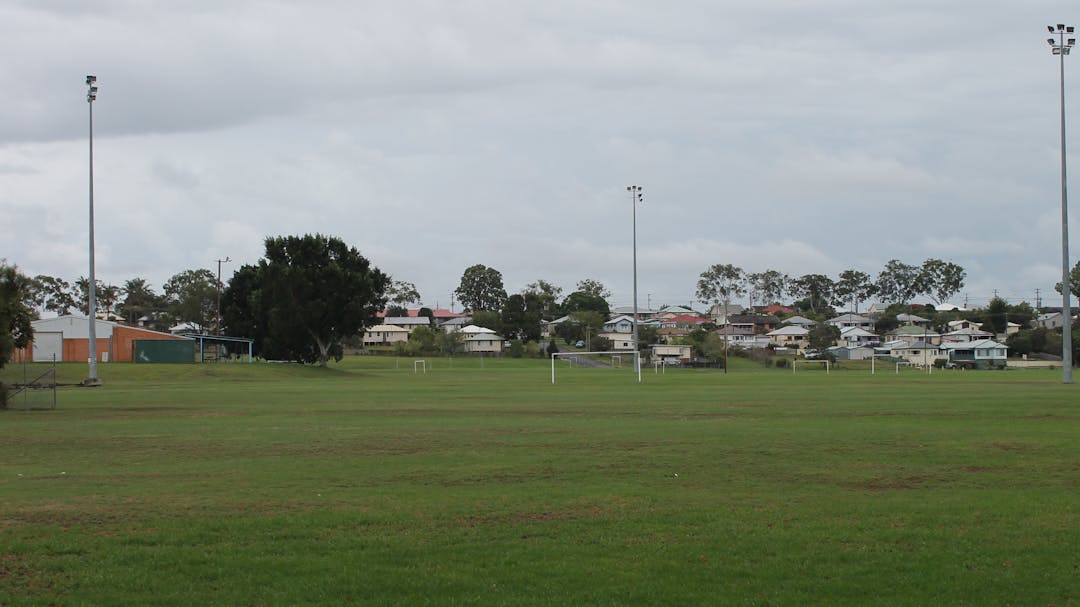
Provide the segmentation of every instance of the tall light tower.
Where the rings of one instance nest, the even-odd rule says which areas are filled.
[[[637,270],[636,251],[636,207],[639,202],[643,202],[643,188],[640,186],[632,185],[625,188],[630,194],[633,212],[633,325],[634,371],[637,377],[637,381],[641,383],[641,371],[638,326]]]
[[[216,260],[217,264],[217,314],[215,330],[215,334],[221,334],[221,267],[222,263],[227,263],[232,261],[227,255],[224,260],[220,259]]]
[[[88,293],[89,331],[88,335],[89,357],[89,376],[82,384],[89,386],[96,386],[101,385],[101,381],[98,377],[97,370],[96,328],[96,288],[95,265],[94,210],[93,150],[93,105],[98,91],[96,75],[87,75],[86,80],[89,111],[89,264]]]
[[[1064,69],[1064,59],[1076,42],[1076,38],[1068,37],[1074,34],[1074,27],[1057,23],[1056,28],[1052,25],[1047,27],[1051,35],[1057,35],[1057,40],[1053,37],[1047,39],[1053,54],[1059,56],[1060,92],[1060,136],[1061,158],[1061,204],[1062,226],[1062,314],[1063,320],[1062,343],[1063,383],[1072,384],[1072,325],[1068,230],[1067,184],[1066,175],[1066,147]]]

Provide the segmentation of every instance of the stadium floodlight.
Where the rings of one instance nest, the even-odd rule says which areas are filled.
[[[1059,57],[1060,107],[1061,195],[1062,241],[1062,284],[1061,282],[1063,327],[1062,334],[1062,357],[1063,383],[1072,384],[1072,319],[1069,253],[1066,154],[1065,105],[1064,58],[1075,44],[1075,38],[1065,39],[1065,34],[1073,32],[1073,26],[1067,27],[1063,24],[1057,24],[1057,32],[1058,40],[1049,39],[1052,49],[1052,54]],[[1053,28],[1049,26],[1053,34]]]
[[[643,201],[643,190],[642,186],[632,185],[625,188],[630,194],[632,204],[633,216],[633,322],[634,372],[637,377],[637,382],[641,382],[640,354],[638,325],[639,321],[638,317],[637,278],[636,243],[636,208],[638,203]]]
[[[96,99],[98,88],[96,84],[97,78],[93,75],[86,75],[86,83],[88,88],[86,96],[89,108],[89,274],[87,286],[88,296],[88,359],[89,367],[88,376],[82,383],[88,386],[98,386],[102,383],[98,376],[97,369],[96,310],[95,244],[94,233],[94,203],[93,158],[93,103]]]

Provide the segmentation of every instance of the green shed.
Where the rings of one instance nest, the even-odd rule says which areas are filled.
[[[195,360],[195,340],[173,340],[134,340],[134,363],[182,363],[193,364]]]

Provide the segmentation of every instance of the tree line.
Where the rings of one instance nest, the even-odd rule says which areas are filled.
[[[756,303],[777,303],[786,295],[794,299],[794,307],[798,310],[816,314],[828,311],[833,307],[846,307],[857,312],[859,304],[873,297],[879,297],[889,303],[907,304],[924,295],[939,305],[961,291],[967,272],[959,265],[938,259],[927,259],[920,265],[913,265],[894,259],[886,263],[875,279],[865,272],[852,269],[841,272],[835,281],[826,275],[813,273],[795,277],[773,269],[760,272],[748,272],[733,264],[714,264],[700,274],[695,294],[702,303],[721,305],[738,298],[748,297],[751,308]]]

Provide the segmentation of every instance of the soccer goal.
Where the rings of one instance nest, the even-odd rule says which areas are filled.
[[[425,374],[427,373],[427,360],[414,360],[414,374],[422,373]]]
[[[823,362],[827,374],[829,374],[830,368],[830,361],[827,359],[796,359],[792,361],[792,369],[795,374],[798,365],[815,364],[822,364]]]
[[[618,354],[613,354],[610,352],[591,351],[587,352],[561,352],[553,353],[551,357],[551,383],[556,384],[556,359],[560,359],[566,361],[571,366],[605,368],[621,369],[622,356]],[[610,357],[610,363],[606,363],[588,356],[606,356]]]

